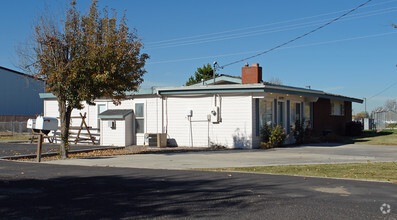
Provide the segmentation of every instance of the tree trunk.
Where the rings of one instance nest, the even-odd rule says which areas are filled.
[[[69,135],[70,121],[72,109],[69,105],[66,104],[66,101],[62,100],[58,100],[59,109],[61,125],[61,136],[60,155],[62,159],[64,159],[68,157],[69,143],[68,138],[69,140]]]

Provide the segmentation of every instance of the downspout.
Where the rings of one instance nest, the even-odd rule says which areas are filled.
[[[159,99],[160,97],[161,101],[161,133],[164,133],[164,97],[160,94],[158,90],[157,90],[156,94]],[[158,100],[156,99],[157,110],[156,114],[157,112],[157,133],[158,131]]]
[[[158,98],[156,98],[156,133],[158,133]]]
[[[161,130],[163,134],[164,132],[164,99],[161,95],[160,98],[161,96],[162,105],[161,110],[162,108],[161,123],[162,129]]]

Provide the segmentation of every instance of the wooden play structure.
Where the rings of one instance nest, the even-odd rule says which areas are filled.
[[[88,141],[94,145],[97,144],[97,138],[92,134],[90,130],[95,130],[97,129],[90,127],[92,126],[88,126],[86,121],[87,117],[87,113],[85,112],[84,114],[80,113],[79,112],[79,116],[72,116],[71,119],[81,119],[81,121],[80,126],[70,126],[69,131],[69,140],[70,142],[74,142],[74,144],[80,143],[86,141]],[[51,143],[56,143],[60,136],[60,132],[58,131],[54,132],[54,136],[48,136],[49,130],[48,133],[42,133],[42,131],[38,131],[37,129],[32,129],[32,136],[30,139],[32,144],[34,142],[33,141],[37,140],[40,134],[44,135],[43,138],[47,138],[50,144]],[[57,129],[60,130],[60,128]]]
[[[70,127],[70,130],[77,130],[77,135],[74,141],[75,144],[79,143],[78,142],[86,140],[91,141],[93,145],[97,144],[95,143],[96,137],[94,137],[89,130],[94,128],[88,126],[85,120],[86,120],[86,111],[84,114],[80,113],[79,112],[80,116],[72,117],[70,118],[75,118],[80,119],[82,120],[80,126],[78,127]],[[87,133],[82,133],[83,130],[87,131]],[[73,133],[69,131],[69,134],[73,134]],[[86,137],[81,137],[84,136]]]

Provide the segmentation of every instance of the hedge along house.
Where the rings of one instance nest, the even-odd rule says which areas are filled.
[[[95,106],[86,105],[82,110],[74,110],[72,114],[87,113],[88,125],[100,130],[102,145],[139,145],[148,144],[144,134],[166,134],[168,145],[179,146],[204,147],[214,144],[221,145],[231,148],[256,148],[260,141],[259,132],[261,125],[266,123],[270,125],[282,125],[289,133],[297,120],[304,121],[306,126],[311,126],[314,135],[320,135],[326,132],[332,132],[338,134],[344,134],[345,124],[352,120],[352,102],[362,103],[362,100],[344,96],[330,94],[323,91],[279,85],[262,82],[262,69],[257,63],[250,66],[246,64],[242,69],[242,78],[222,75],[216,78],[189,86],[143,89],[137,92],[127,92],[127,98],[116,107],[109,98],[98,99]],[[44,100],[44,115],[54,117],[59,116],[56,98],[51,94],[46,93],[40,95]],[[108,118],[104,117],[111,110],[121,110],[113,113],[113,117],[119,117],[113,123],[105,122]],[[125,125],[129,124],[132,126],[119,129],[117,122],[124,120]],[[121,111],[129,111],[132,117],[120,117]],[[78,120],[72,121],[72,125],[79,124]],[[117,138],[125,140],[121,143],[117,142]],[[109,140],[111,136],[114,140],[109,142],[103,140]],[[115,129],[109,130],[113,125]]]

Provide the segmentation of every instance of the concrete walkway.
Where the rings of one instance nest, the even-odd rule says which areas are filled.
[[[246,150],[212,151],[177,153],[151,154],[142,154],[107,157],[101,157],[81,159],[74,159],[50,161],[44,163],[71,165],[96,166],[122,167],[135,168],[170,169],[210,168],[225,167],[265,166],[270,165],[301,164],[332,163],[343,163],[366,162],[397,161],[397,146],[352,145],[326,145],[315,145],[296,147],[272,149],[270,150]]]

